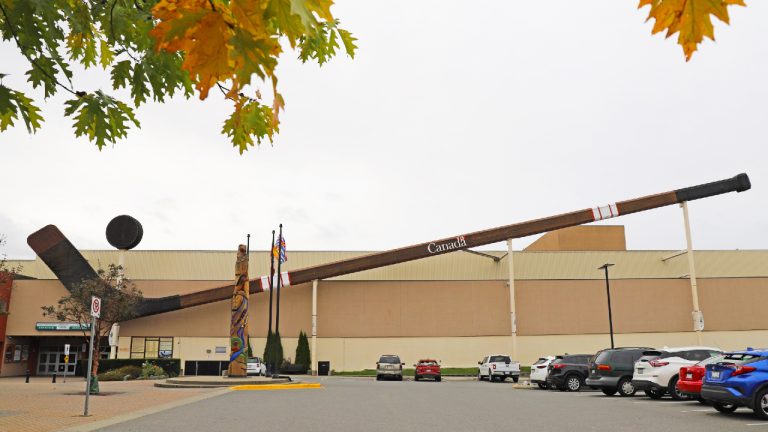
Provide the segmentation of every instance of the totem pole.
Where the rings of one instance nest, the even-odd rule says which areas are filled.
[[[232,314],[231,316],[230,339],[231,351],[228,372],[228,377],[247,377],[248,337],[248,311],[249,289],[248,266],[248,255],[245,245],[239,245],[238,250],[235,268],[235,278],[236,284],[232,295],[231,310]]]

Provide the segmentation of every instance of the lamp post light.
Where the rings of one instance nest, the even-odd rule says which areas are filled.
[[[599,269],[603,269],[605,273],[606,290],[607,294],[608,309],[609,327],[610,331],[611,347],[613,350],[614,346],[614,341],[612,319],[611,300],[610,296],[610,292],[608,271],[608,267],[615,265],[611,263],[605,263],[605,264],[597,268]]]

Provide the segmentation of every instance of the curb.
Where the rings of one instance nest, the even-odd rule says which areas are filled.
[[[245,385],[233,386],[229,388],[232,390],[238,391],[247,390],[282,390],[301,389],[305,389],[322,388],[321,384],[317,383],[300,383],[298,384],[277,384],[255,385]]]

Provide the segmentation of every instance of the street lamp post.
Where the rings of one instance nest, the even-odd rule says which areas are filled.
[[[608,271],[608,267],[615,265],[611,263],[606,263],[597,269],[603,269],[605,273],[606,290],[607,294],[608,309],[609,327],[610,331],[611,347],[613,350],[614,346],[614,341],[612,319],[612,314],[610,292]]]

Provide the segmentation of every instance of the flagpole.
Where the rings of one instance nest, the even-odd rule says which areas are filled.
[[[269,252],[271,259],[270,274],[268,283],[269,285],[269,320],[268,327],[267,344],[271,343],[270,342],[270,338],[272,333],[272,324],[273,318],[272,314],[273,310],[273,280],[275,271],[274,266],[274,254],[273,254],[275,239],[275,230],[272,230],[272,240],[270,245]],[[267,364],[267,368],[271,368],[271,361],[270,364]]]
[[[276,298],[275,321],[275,340],[278,341],[279,329],[280,307],[280,298],[281,276],[281,268],[282,258],[281,260],[283,236],[282,235],[282,223],[279,226],[279,233],[277,246],[278,256]],[[273,343],[273,360],[275,363],[275,367],[273,371],[273,377],[279,377],[279,365],[277,363],[277,343]]]

